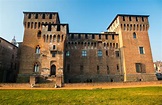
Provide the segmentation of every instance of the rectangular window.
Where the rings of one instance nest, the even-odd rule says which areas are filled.
[[[131,21],[131,16],[129,16],[129,21]]]
[[[105,35],[105,38],[108,39],[108,35]]]
[[[144,47],[139,47],[139,52],[140,54],[144,54]]]
[[[144,17],[142,17],[142,22],[144,22]]]
[[[81,39],[81,35],[79,33],[78,38],[79,39]]]
[[[138,17],[136,17],[136,21],[138,21]]]
[[[68,51],[66,51],[66,56],[70,56],[70,52]]]
[[[118,59],[119,55],[119,51],[114,52],[116,53],[116,56]]]
[[[95,35],[92,35],[92,39],[95,39]]]
[[[85,35],[85,39],[88,39],[88,35],[86,33]]]
[[[125,17],[123,15],[123,21],[125,21]]]
[[[49,17],[49,19],[52,19],[52,14],[50,14]]]
[[[55,44],[54,46],[53,44],[53,50],[57,49],[56,48]]]
[[[136,71],[137,73],[141,73],[142,71],[142,65],[143,64],[139,63],[134,64],[136,65]]]
[[[60,25],[57,25],[57,31],[60,31]]]
[[[98,57],[101,57],[102,55],[102,51],[100,50],[98,50]]]
[[[87,56],[87,51],[86,50],[82,50],[82,56]]]
[[[55,57],[56,56],[56,52],[52,52],[52,57]]]
[[[49,23],[48,27],[48,31],[51,31],[51,25]]]
[[[117,63],[117,71],[119,71],[119,65]]]
[[[42,17],[42,19],[45,19],[45,14],[43,14]]]
[[[99,39],[101,39],[101,35],[99,35]]]

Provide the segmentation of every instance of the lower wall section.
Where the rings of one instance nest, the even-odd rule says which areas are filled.
[[[17,81],[15,82],[20,83],[29,83],[30,82],[30,78],[31,74],[18,74]]]
[[[78,75],[74,76],[75,75],[71,76],[67,76],[65,79],[65,82],[68,83],[86,83],[101,82],[120,82],[124,80],[123,77],[123,75],[95,75],[91,76],[87,75]]]
[[[136,74],[127,74],[126,77],[126,81],[152,81],[157,80],[157,78],[155,74],[149,74],[143,73],[140,73]]]

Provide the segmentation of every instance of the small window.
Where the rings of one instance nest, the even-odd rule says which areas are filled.
[[[37,34],[37,37],[41,37],[41,31],[39,30]]]
[[[109,67],[108,65],[107,68],[107,74],[110,74]]]
[[[40,54],[40,49],[39,44],[36,48],[35,52],[36,54]]]
[[[70,56],[70,51],[66,51],[66,56]]]
[[[87,56],[87,51],[86,50],[82,50],[82,56]]]
[[[39,72],[39,66],[36,62],[34,65],[34,72]]]
[[[114,35],[112,35],[112,40],[114,40]]]
[[[85,35],[85,39],[88,39],[88,35],[86,33]]]
[[[136,71],[137,73],[141,73],[142,71],[142,65],[143,64],[139,63],[134,64],[136,65]]]
[[[30,28],[30,22],[28,22],[28,28]]]
[[[140,54],[144,54],[144,47],[139,47],[139,50]]]
[[[74,39],[74,34],[71,34],[71,39]]]
[[[136,39],[136,33],[134,32],[133,34],[133,38]]]
[[[114,52],[116,53],[116,56],[118,59],[119,55],[119,51]]]
[[[98,50],[98,57],[101,57],[102,55],[102,51],[100,50]]]
[[[53,50],[57,49],[56,48],[55,44],[54,46],[53,44]]]
[[[52,57],[56,57],[56,52],[52,52]]]
[[[106,52],[106,56],[109,56],[108,51],[107,49]]]
[[[79,39],[81,39],[81,35],[79,33],[78,38]]]
[[[117,64],[117,71],[119,71],[119,64]]]

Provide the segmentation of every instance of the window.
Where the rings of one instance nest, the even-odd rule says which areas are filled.
[[[136,17],[136,21],[138,21],[138,17]]]
[[[144,47],[139,47],[139,50],[140,54],[144,54]]]
[[[112,35],[112,40],[114,40],[114,35]]]
[[[71,34],[71,39],[74,39],[74,34]]]
[[[101,57],[102,55],[102,51],[100,50],[98,50],[98,57]]]
[[[106,52],[106,56],[109,56],[108,51],[107,49]]]
[[[84,66],[82,65],[80,65],[80,69],[81,75],[83,72]]]
[[[39,66],[36,62],[34,65],[34,72],[39,72]]]
[[[142,17],[142,22],[144,22],[144,17]]]
[[[56,57],[56,52],[52,52],[52,57]]]
[[[135,63],[136,71],[138,73],[146,73],[145,66],[145,64],[139,63]]]
[[[117,71],[119,71],[119,64],[117,64]]]
[[[99,74],[100,73],[98,64],[97,66],[97,74]]]
[[[119,57],[119,51],[114,52],[116,53],[116,57]]]
[[[70,56],[70,51],[66,51],[66,56]]]
[[[136,39],[136,33],[134,32],[133,34],[133,38]]]
[[[126,25],[124,23],[124,30],[126,30]]]
[[[82,50],[82,56],[87,56],[87,51],[86,50]]]
[[[30,22],[28,22],[28,28],[30,28]]]
[[[78,38],[79,39],[81,39],[81,35],[79,33]]]
[[[56,48],[56,46],[54,44],[53,47],[54,51]]]
[[[88,35],[86,33],[85,35],[85,39],[88,39]]]
[[[34,29],[38,28],[37,27],[37,22],[35,22]]]
[[[37,46],[36,47],[36,51],[35,52],[36,54],[40,54],[40,49],[39,45]]]
[[[39,30],[37,34],[37,37],[41,37],[41,31]]]

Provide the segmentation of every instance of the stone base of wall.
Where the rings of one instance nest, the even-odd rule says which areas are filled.
[[[157,79],[156,75],[154,74],[150,74],[140,73],[138,74],[127,74],[126,77],[126,81],[156,81]]]
[[[30,82],[30,78],[31,74],[18,74],[17,81],[15,82],[20,83],[29,83]]]
[[[67,76],[69,77],[65,79],[65,82],[68,83],[87,83],[102,82],[122,82],[124,79],[123,75],[95,75],[91,76],[87,75],[79,75],[75,76]]]

